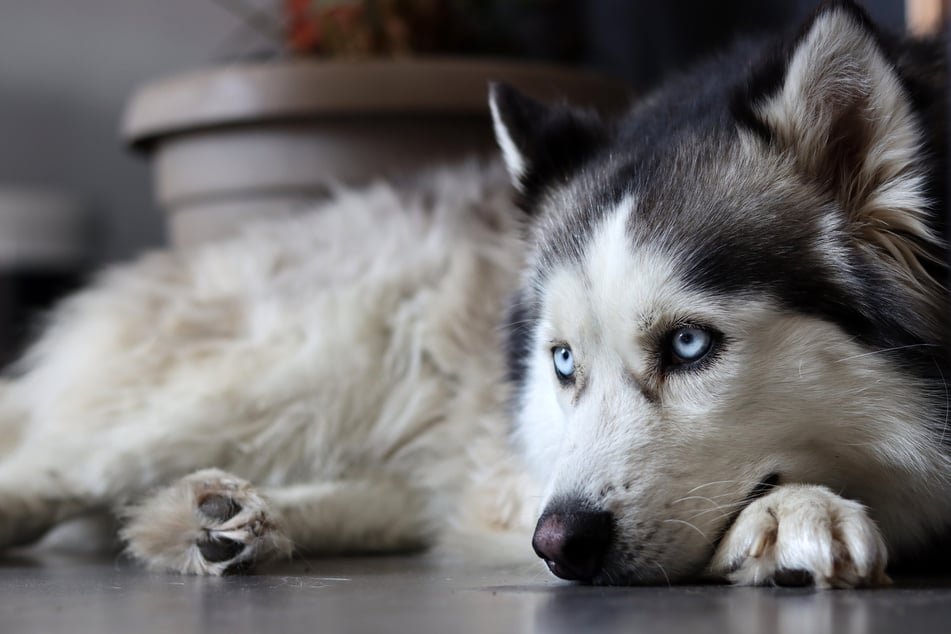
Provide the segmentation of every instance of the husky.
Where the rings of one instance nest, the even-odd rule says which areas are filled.
[[[490,105],[504,165],[471,163],[421,175],[410,182],[341,190],[312,214],[254,224],[232,239],[184,251],[156,253],[110,271],[56,309],[39,339],[0,384],[0,544],[10,548],[33,543],[65,520],[100,513],[116,514],[127,553],[152,568],[218,576],[293,553],[396,552],[503,542],[542,560],[556,577],[594,584],[656,584],[720,578],[738,584],[809,583],[821,588],[887,585],[886,566],[928,555],[951,520],[951,472],[944,248],[945,68],[938,43],[900,39],[881,32],[854,2],[841,0],[822,4],[797,35],[777,43],[747,43],[638,101],[615,121],[562,104],[542,105],[501,84],[491,86]]]

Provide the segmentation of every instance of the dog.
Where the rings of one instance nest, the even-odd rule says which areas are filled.
[[[452,543],[477,548],[497,538],[547,565],[556,576],[591,584],[657,584],[720,578],[737,584],[808,583],[820,588],[886,585],[888,563],[913,560],[946,532],[951,512],[944,226],[946,72],[939,43],[900,39],[881,32],[855,3],[839,0],[823,3],[795,37],[768,43],[746,43],[645,97],[614,122],[564,104],[542,105],[503,85],[492,85],[489,103],[504,165],[471,163],[424,174],[409,183],[342,189],[311,215],[254,224],[236,238],[186,251],[157,253],[110,271],[54,311],[44,332],[0,387],[0,545],[30,544],[65,520],[95,513],[116,513],[127,553],[152,568],[219,576],[291,553],[402,552]]]

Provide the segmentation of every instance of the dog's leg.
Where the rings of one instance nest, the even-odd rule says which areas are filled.
[[[117,505],[137,497],[157,484],[189,471],[187,462],[197,462],[203,449],[195,449],[196,458],[180,448],[176,455],[168,445],[145,438],[96,430],[85,433],[52,433],[42,430],[31,434],[10,453],[0,460],[0,549],[27,545],[37,541],[59,523],[89,514],[108,512]],[[183,467],[171,462],[176,458],[187,464]],[[119,444],[125,438],[125,447]]]
[[[709,573],[740,585],[795,584],[811,583],[820,588],[838,587],[881,586],[891,582],[885,573],[887,557],[885,544],[876,525],[861,504],[841,497],[822,486],[785,485],[753,502],[743,510],[722,540],[712,560]]]
[[[97,509],[96,501],[75,487],[56,470],[41,468],[31,471],[12,471],[0,468],[0,546],[7,548],[28,545],[40,539],[54,526],[60,522]]]
[[[0,380],[0,546],[13,547],[31,543],[39,539],[55,524],[80,512],[86,505],[83,501],[83,496],[63,485],[62,479],[57,471],[32,461],[22,464],[10,458],[20,444],[26,413],[18,402],[16,391],[11,383]]]
[[[255,489],[248,482],[220,470],[210,469],[197,472],[162,490],[124,511],[126,524],[121,534],[131,555],[151,568],[177,571],[188,574],[218,575],[247,569],[266,559],[289,556],[292,550],[303,553],[380,552],[399,552],[421,547],[429,540],[433,531],[426,519],[425,497],[394,481],[346,481],[272,488]]]

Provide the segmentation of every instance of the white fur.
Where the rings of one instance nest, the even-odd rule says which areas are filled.
[[[213,576],[294,548],[306,552],[403,551],[442,543],[441,555],[471,551],[483,561],[510,556],[518,543],[527,555],[531,523],[551,500],[573,498],[613,516],[613,538],[598,582],[659,582],[688,578],[706,569],[740,583],[773,582],[785,568],[804,569],[820,587],[884,584],[885,549],[912,549],[946,526],[951,509],[947,489],[951,465],[933,426],[949,395],[922,384],[882,351],[868,349],[829,321],[794,311],[766,293],[710,293],[689,284],[681,265],[690,258],[654,235],[639,236],[630,219],[642,202],[635,192],[610,209],[586,209],[585,224],[574,217],[585,185],[558,184],[541,198],[547,210],[525,243],[500,168],[469,165],[432,173],[400,187],[383,183],[338,193],[307,216],[257,224],[235,239],[185,252],[161,252],[108,272],[54,313],[47,330],[0,391],[0,546],[30,543],[62,521],[109,508],[119,512],[129,553],[151,566]],[[742,133],[714,173],[695,174],[716,201],[753,178],[778,185],[787,199],[796,193],[817,216],[803,219],[824,261],[846,287],[854,277],[844,239],[858,239],[923,310],[934,310],[940,296],[921,268],[922,248],[901,235],[934,242],[922,220],[921,176],[911,167],[921,139],[899,87],[871,41],[844,16],[831,12],[820,18],[792,58],[788,81],[760,110],[784,145],[766,148],[750,133]],[[853,97],[873,111],[875,141],[835,210],[804,177],[829,140],[830,96]],[[519,283],[527,285],[538,313],[521,392],[513,396],[506,384],[500,314]],[[700,323],[724,334],[714,360],[700,371],[660,372],[657,354],[673,327]],[[493,101],[494,123],[512,180],[520,182],[526,164]],[[552,368],[552,348],[570,345],[577,365],[574,384],[562,385]],[[749,494],[772,473],[781,485],[751,504]],[[772,216],[759,217],[755,196],[748,213],[764,227]],[[513,435],[506,407],[518,403]],[[695,173],[702,165],[693,151],[686,162]],[[698,224],[718,222],[715,208]],[[841,219],[818,213],[845,210]],[[569,240],[558,229],[577,227]]]
[[[489,101],[493,124],[494,133],[512,182],[515,187],[519,187],[527,170],[527,162],[523,154],[519,149],[502,117],[494,94],[492,94]]]
[[[450,520],[455,498],[468,488],[471,475],[492,468],[482,460],[504,453],[506,423],[502,411],[506,396],[497,322],[521,264],[514,211],[501,169],[471,166],[429,174],[419,186],[399,190],[384,184],[338,193],[335,200],[305,217],[255,225],[237,239],[181,253],[160,253],[105,273],[97,283],[62,306],[20,368],[21,377],[2,387],[2,426],[24,425],[24,437],[0,465],[0,543],[28,542],[59,521],[94,508],[139,501],[143,494],[204,467],[216,467],[263,488],[275,516],[288,518],[287,536],[306,551],[389,550],[427,544]],[[189,496],[156,492],[156,503],[130,515],[131,552],[151,563],[190,572],[219,573],[234,561],[213,568],[194,563],[185,552],[155,553],[154,526],[174,524],[166,511],[147,512],[178,499],[186,517]],[[510,509],[488,523],[505,526],[519,513]]]
[[[284,522],[269,503],[247,482],[216,469],[207,469],[192,474],[148,497],[140,503],[122,510],[126,525],[121,534],[132,556],[159,570],[172,570],[185,574],[222,575],[231,566],[257,563],[277,555],[289,556],[292,544],[287,537]],[[221,517],[202,512],[202,502],[211,496],[231,501],[233,515]],[[207,559],[200,550],[206,544],[233,544],[236,552],[224,558]]]
[[[596,230],[582,267],[569,263],[549,273],[544,289],[541,323],[520,414],[520,440],[528,448],[527,459],[546,486],[541,508],[553,499],[576,498],[614,513],[619,557],[628,563],[613,573],[624,580],[658,581],[681,575],[710,557],[712,545],[755,485],[769,473],[781,473],[783,482],[824,484],[867,505],[891,547],[915,546],[943,527],[950,509],[944,493],[950,468],[931,431],[920,423],[934,407],[934,398],[883,356],[864,349],[838,328],[818,319],[788,312],[762,299],[708,296],[683,286],[673,260],[647,247],[632,249],[626,221],[637,200],[629,197]],[[716,327],[731,339],[711,369],[658,379],[652,372],[656,336],[683,320]],[[551,346],[571,345],[577,376],[575,388],[560,387],[552,369]],[[877,584],[877,565],[863,569],[856,583]],[[660,405],[651,403],[635,385],[639,383],[658,393]],[[814,571],[820,584],[845,583]],[[736,577],[736,581],[762,583],[768,576]],[[627,553],[623,545],[637,545],[638,555]],[[758,512],[751,506],[742,517]]]
[[[773,582],[778,576],[789,572],[804,571],[813,576],[812,583],[820,588],[888,585],[890,581],[885,574],[887,555],[886,546],[875,524],[868,517],[862,505],[842,498],[822,486],[785,486],[753,502],[726,534],[711,563],[711,572],[717,576],[726,576],[736,583],[744,585],[761,585]]]
[[[528,467],[509,449],[498,315],[518,280],[524,246],[498,170],[467,167],[434,174],[404,192],[382,185],[346,192],[311,216],[257,225],[232,241],[183,253],[156,254],[113,272],[63,306],[20,369],[21,377],[0,387],[0,425],[22,429],[21,440],[0,465],[0,540],[7,544],[29,542],[60,521],[108,506],[119,507],[129,552],[150,566],[211,575],[294,549],[311,552],[402,551],[444,541],[440,554],[469,552],[483,561],[530,556],[527,533],[539,509],[555,495],[580,493],[615,514],[619,548],[638,543],[644,550],[623,579],[650,582],[683,577],[706,566],[713,538],[763,474],[778,470],[788,482],[821,483],[865,504],[890,546],[916,544],[945,520],[948,463],[919,421],[934,400],[884,357],[865,350],[830,323],[781,310],[766,298],[707,296],[682,284],[674,259],[646,245],[633,248],[627,225],[635,196],[605,214],[581,260],[552,270],[541,288],[541,319],[522,396],[517,437]],[[682,320],[700,320],[730,334],[730,344],[710,371],[658,379],[650,373],[655,334]],[[883,552],[864,550],[858,572],[831,577],[803,551],[787,555],[778,553],[750,574],[722,571],[741,583],[762,583],[788,559],[810,569],[820,585],[878,584]],[[559,386],[552,371],[551,346],[570,343],[578,363],[579,393]],[[722,553],[732,561],[761,525],[761,504],[744,509]],[[211,517],[200,508],[209,494],[228,496],[240,508],[233,517]],[[236,541],[235,556],[217,562],[203,559],[202,543]],[[857,506],[824,491],[830,514]],[[646,389],[659,395],[662,407],[646,398]]]
[[[922,245],[941,240],[927,224],[928,201],[924,192],[925,180],[919,163],[923,136],[899,77],[867,30],[840,8],[821,14],[791,57],[785,82],[777,94],[759,106],[760,114],[805,173],[821,173],[829,168],[823,160],[829,148],[839,141],[838,119],[846,111],[852,121],[863,121],[867,129],[861,134],[870,140],[839,198],[849,219],[849,230],[885,256],[882,260],[912,291],[923,310],[936,311],[935,291],[941,284],[929,276],[922,262],[929,258]]]

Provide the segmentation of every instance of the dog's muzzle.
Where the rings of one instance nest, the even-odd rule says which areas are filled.
[[[589,582],[600,572],[606,555],[612,543],[614,530],[614,518],[612,513],[606,511],[576,510],[565,510],[568,505],[558,505],[558,509],[547,511],[540,517],[535,530],[532,545],[537,555],[543,559],[553,574],[564,579]]]

